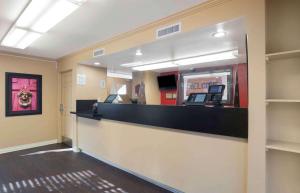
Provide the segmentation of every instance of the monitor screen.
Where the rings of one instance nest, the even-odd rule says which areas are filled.
[[[209,89],[208,93],[215,94],[222,94],[224,90],[225,86],[226,85],[211,85],[210,87],[209,85]]]
[[[105,103],[111,103],[116,99],[118,95],[114,94],[112,94],[108,96],[104,102]]]
[[[162,90],[171,89],[176,89],[177,87],[177,83],[176,76],[174,75],[168,75],[164,76],[159,76],[157,77],[158,81],[159,88]]]
[[[207,96],[207,93],[191,93],[188,98],[187,102],[185,103],[188,105],[201,105],[205,104]]]
[[[196,94],[194,101],[194,102],[198,103],[202,103],[205,102],[206,94]]]

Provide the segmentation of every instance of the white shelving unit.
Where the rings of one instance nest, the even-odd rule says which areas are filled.
[[[266,100],[267,116],[266,162],[267,170],[266,176],[267,180],[267,193],[300,193],[300,171],[299,173],[300,165],[300,41],[299,37],[300,31],[300,22],[295,18],[300,18],[300,14],[299,9],[300,5],[300,1],[290,0],[266,0],[266,24],[267,40],[266,45],[267,51],[266,58],[267,96]]]
[[[300,143],[296,143],[288,142],[273,140],[268,140],[267,144],[266,146],[268,150],[276,150],[288,152],[300,154]]]

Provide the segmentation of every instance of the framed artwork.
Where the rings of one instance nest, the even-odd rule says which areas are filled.
[[[31,115],[42,114],[42,76],[40,75],[26,74],[6,72],[6,116],[14,116]]]

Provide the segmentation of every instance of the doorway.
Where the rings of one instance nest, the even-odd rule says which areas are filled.
[[[73,134],[72,127],[72,117],[70,113],[71,112],[72,104],[72,71],[67,71],[69,72],[65,72],[61,73],[61,103],[60,108],[61,116],[62,136],[62,142],[72,147],[72,138]]]

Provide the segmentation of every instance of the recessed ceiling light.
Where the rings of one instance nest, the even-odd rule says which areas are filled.
[[[212,36],[216,38],[220,38],[225,36],[226,34],[226,32],[224,31],[219,31],[212,34]]]
[[[102,63],[99,62],[95,62],[94,65],[98,66]]]
[[[137,50],[136,51],[136,56],[142,56],[143,54],[141,50],[139,49]]]

